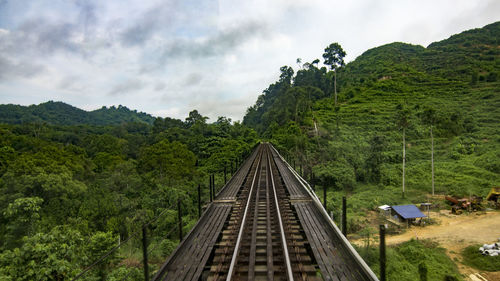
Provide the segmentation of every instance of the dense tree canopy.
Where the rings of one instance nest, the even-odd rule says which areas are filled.
[[[174,249],[177,242],[173,231],[177,226],[176,200],[182,200],[185,232],[193,225],[197,218],[195,187],[200,183],[205,190],[209,173],[217,173],[217,186],[221,186],[224,166],[247,155],[257,141],[257,133],[237,122],[233,123],[230,119],[221,116],[213,123],[207,123],[208,118],[193,110],[185,121],[169,118],[157,118],[152,125],[135,122],[106,127],[90,125],[67,126],[51,125],[44,123],[29,123],[17,125],[0,124],[0,251],[0,280],[69,280],[100,256],[135,232],[139,226],[162,212],[162,219],[150,226],[150,236],[151,246],[160,249],[152,254],[163,259]],[[124,280],[118,278],[128,276],[137,278],[137,269],[133,267],[123,267],[117,262],[125,258],[131,258],[141,251],[140,244],[132,240],[126,246],[127,250],[116,252],[87,273],[85,280]],[[205,192],[202,200],[208,200]]]

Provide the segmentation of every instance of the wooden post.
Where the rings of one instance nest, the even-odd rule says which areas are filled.
[[[148,264],[147,245],[147,230],[145,224],[142,229],[142,235],[143,253],[143,259],[144,275],[145,281],[149,281],[149,271]]]
[[[227,176],[226,163],[224,163],[224,184],[228,183],[227,182]]]
[[[212,174],[212,184],[213,200],[215,200],[216,191],[214,190],[216,190],[215,185],[215,174]]]
[[[385,227],[384,225],[380,225],[380,281],[386,281],[386,254],[385,235]]]
[[[326,211],[327,205],[327,187],[328,186],[324,185],[323,190],[323,205]]]
[[[344,195],[342,198],[342,232],[345,237],[347,237],[347,225],[346,216],[347,218],[346,211],[346,198]]]
[[[181,242],[183,240],[182,225],[182,219],[181,206],[181,202],[179,198],[178,201],[178,214],[179,230],[179,238]]]
[[[201,186],[202,185],[198,184],[198,217],[201,218]]]
[[[311,186],[313,190],[314,192],[315,190],[315,177],[313,172],[311,172]]]
[[[209,200],[211,203],[213,199],[212,196],[213,196],[212,193],[212,186],[211,175],[209,175]]]

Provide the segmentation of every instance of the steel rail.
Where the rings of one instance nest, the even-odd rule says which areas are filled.
[[[230,281],[234,272],[234,268],[236,263],[238,254],[239,254],[240,246],[246,221],[251,199],[252,197],[253,189],[255,185],[256,175],[261,172],[260,171],[261,164],[263,151],[261,151],[261,155],[259,155],[259,161],[257,164],[256,171],[253,178],[246,205],[237,240],[231,261],[231,262],[226,280],[226,281]]]
[[[189,239],[188,238],[199,228],[203,221],[201,218],[196,223],[186,235],[184,239],[179,243],[175,249],[169,256],[160,268],[155,275],[152,280],[160,280],[165,274],[170,263],[178,256],[180,251],[185,245]],[[259,156],[259,149],[255,149],[255,153],[252,153],[247,159],[247,161],[251,161],[250,167],[248,167],[248,171],[245,171],[246,175],[245,177],[250,174],[252,165],[256,161]],[[215,205],[212,201],[202,213],[202,219],[209,213],[211,208],[214,208]],[[233,179],[234,175],[230,179],[231,180]],[[240,167],[238,170],[242,169]]]
[[[357,264],[370,279],[378,281],[378,278],[371,269],[361,257],[347,239],[341,232],[333,220],[328,214],[317,195],[307,182],[305,179],[304,179],[297,173],[277,150],[272,144],[271,147],[282,161],[288,169],[291,172],[313,200],[314,203],[328,223],[333,229],[335,234],[341,241],[343,245],[345,245]]]
[[[280,211],[279,206],[274,180],[271,164],[270,156],[271,152],[267,155],[268,164],[271,178],[271,180],[273,195],[277,211],[278,217],[279,226],[280,230],[280,234],[282,242],[284,256],[285,260],[287,276],[289,281],[293,281],[294,280],[293,275],[287,244],[283,225]]]

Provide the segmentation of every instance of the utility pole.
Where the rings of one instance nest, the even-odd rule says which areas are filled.
[[[386,281],[386,254],[385,231],[385,227],[384,225],[380,225],[380,251],[380,281]]]
[[[431,127],[430,131],[431,139],[431,164],[432,186],[432,194],[434,197],[435,193],[435,189],[434,174],[434,144],[433,137],[432,124]]]
[[[403,128],[403,156],[402,173],[402,196],[404,199],[405,195],[405,163],[406,159],[405,146],[405,128]]]

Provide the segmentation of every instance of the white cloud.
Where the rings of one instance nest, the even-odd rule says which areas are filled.
[[[431,42],[445,39],[453,34],[500,20],[500,5],[498,1],[436,0],[355,0],[351,1],[313,0],[260,0],[238,1],[229,0],[165,1],[150,0],[118,1],[77,0],[71,1],[32,0],[20,6],[19,1],[0,1],[0,103],[32,104],[50,100],[61,100],[86,109],[92,109],[119,104],[156,115],[174,117],[184,119],[191,110],[197,109],[213,121],[220,115],[241,121],[247,107],[252,105],[264,89],[279,77],[279,66],[288,65],[296,68],[295,60],[299,57],[305,62],[321,58],[324,47],[333,42],[339,42],[348,53],[346,58],[349,62],[370,48],[395,41],[401,41],[426,46]]]

